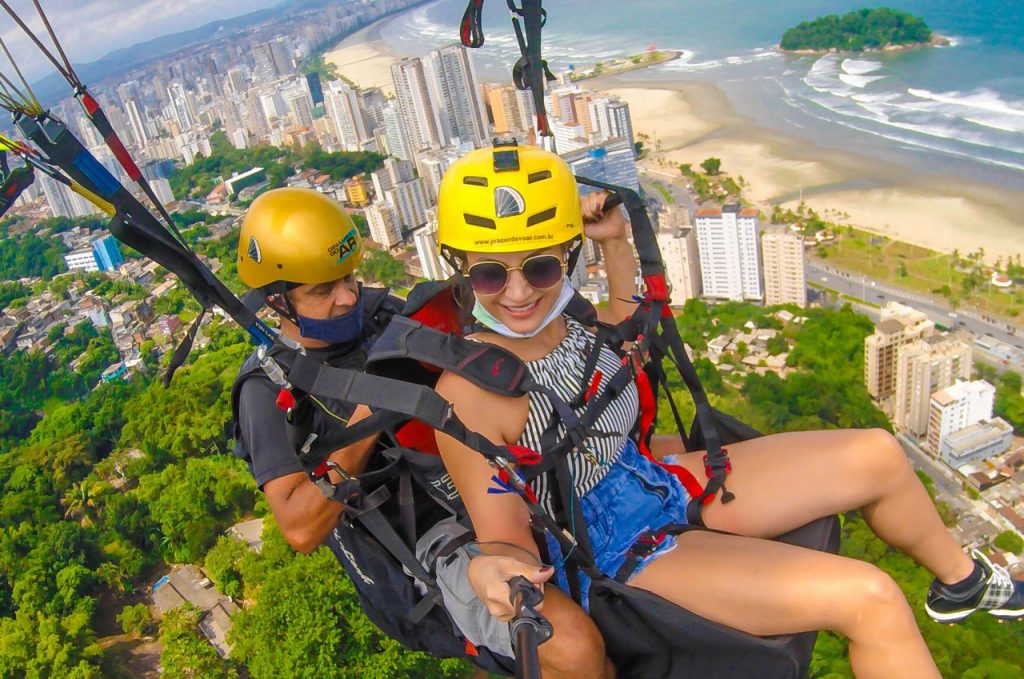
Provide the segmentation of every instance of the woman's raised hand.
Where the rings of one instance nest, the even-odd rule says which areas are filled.
[[[581,208],[583,219],[585,237],[600,243],[612,239],[625,239],[628,234],[628,223],[621,208],[617,206],[606,213],[603,209],[604,204],[610,194],[605,191],[600,191],[581,196]]]

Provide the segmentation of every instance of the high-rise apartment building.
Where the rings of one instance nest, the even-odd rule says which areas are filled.
[[[889,303],[880,311],[880,319],[873,334],[865,338],[864,348],[865,360],[865,385],[870,395],[886,409],[884,402],[895,394],[897,355],[900,347],[933,334],[936,326],[923,313],[898,303]]]
[[[175,199],[168,180],[161,177],[150,182],[155,195],[162,205],[166,205],[175,201]]]
[[[936,391],[952,385],[958,380],[969,380],[971,370],[971,348],[953,337],[942,335],[933,335],[902,346],[897,353],[895,396],[893,404],[893,422],[901,430],[917,437],[924,437],[927,432],[931,395]]]
[[[599,138],[606,138],[621,137],[627,139],[631,145],[635,143],[633,128],[628,103],[613,97],[594,97],[588,101],[588,115],[593,133]]]
[[[331,81],[324,95],[325,106],[327,114],[340,149],[346,151],[362,151],[365,143],[370,139],[363,113],[360,107],[358,93],[346,84],[340,81]]]
[[[394,207],[387,202],[381,201],[369,206],[365,211],[371,238],[374,241],[386,247],[391,248],[402,242],[402,231],[398,216]]]
[[[555,142],[555,147],[561,155],[580,149],[584,149],[590,146],[588,136],[582,124],[576,123],[566,123],[556,120],[552,120],[549,125]]]
[[[939,452],[946,437],[951,434],[966,428],[982,420],[990,419],[993,415],[995,396],[995,387],[984,380],[965,382],[957,380],[953,385],[934,392],[931,397],[927,433],[927,446],[933,452]]]
[[[391,65],[392,78],[399,109],[412,150],[415,151],[423,147],[433,147],[441,145],[439,134],[422,61],[418,58],[405,58]]]
[[[412,160],[414,157],[412,144],[406,128],[402,114],[393,104],[382,109],[382,116],[384,123],[384,137],[387,147],[387,151],[393,156],[405,160]]]
[[[187,91],[181,83],[172,83],[168,88],[167,93],[173,107],[173,111],[181,130],[184,131],[192,127],[196,124],[198,117],[198,110],[196,106],[194,98],[191,92]]]
[[[133,98],[128,98],[125,102],[125,107],[130,125],[131,132],[136,144],[141,148],[145,146],[149,138],[137,101]]]
[[[730,204],[720,208],[704,208],[697,211],[695,218],[704,297],[727,300],[762,300],[758,231],[759,211],[754,208],[743,208],[738,204]]]
[[[386,100],[381,89],[377,87],[361,89],[357,94],[360,109],[364,114],[367,124],[367,132],[371,135],[378,129],[383,128],[385,124],[384,119],[383,111],[386,105]]]
[[[229,94],[237,96],[244,95],[248,88],[248,79],[245,72],[241,67],[235,67],[228,70],[225,77],[225,81],[224,90]]]
[[[313,107],[312,97],[306,88],[304,81],[282,92],[283,97],[296,126],[301,127],[307,127],[312,125],[313,121],[312,111]]]
[[[421,177],[395,184],[392,188],[385,190],[383,196],[386,202],[393,207],[397,215],[399,223],[404,230],[412,229],[422,225],[427,221],[427,209],[433,206],[425,180]]]
[[[94,206],[81,196],[45,173],[37,173],[36,177],[40,184],[47,202],[54,217],[82,217],[91,215],[99,212]]]
[[[384,160],[383,167],[370,173],[372,184],[377,197],[382,198],[385,192],[398,184],[412,180],[415,176],[413,162],[390,157]]]
[[[633,149],[625,139],[614,139],[600,145],[575,150],[560,154],[573,170],[574,174],[616,185],[629,187],[639,191],[639,182]]]
[[[260,44],[253,49],[253,55],[255,62],[254,76],[258,82],[270,82],[291,72],[292,61],[289,55],[290,49],[285,38],[280,36],[269,42]]]
[[[665,266],[665,273],[671,289],[671,302],[673,306],[683,305],[688,299],[699,297],[702,292],[699,257],[696,238],[696,232],[691,222],[689,212],[686,208],[669,206],[658,214],[658,230],[656,234],[657,241]]]
[[[454,272],[450,265],[439,254],[437,235],[438,225],[435,211],[431,210],[428,214],[428,220],[426,224],[414,232],[413,237],[418,257],[419,257],[424,276],[431,280],[444,280],[451,276]]]
[[[525,130],[530,127],[532,121],[528,118],[524,121],[522,110],[519,104],[518,91],[513,84],[508,86],[492,87],[488,92],[488,99],[494,120],[494,133],[501,134]]]
[[[485,109],[480,96],[478,83],[468,51],[463,45],[455,43],[430,52],[426,62],[437,119],[437,128],[445,144],[471,143],[475,147],[481,147],[488,138],[489,127]]]
[[[764,229],[761,240],[761,249],[764,275],[765,305],[794,304],[802,308],[806,307],[806,261],[802,235],[783,225],[770,225]]]

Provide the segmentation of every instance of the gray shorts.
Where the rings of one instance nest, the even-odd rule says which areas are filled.
[[[490,614],[484,603],[477,597],[468,580],[468,568],[470,559],[475,555],[475,542],[457,548],[453,553],[441,559],[437,559],[436,554],[452,539],[468,532],[466,528],[451,520],[445,520],[430,529],[417,543],[416,557],[427,566],[436,559],[436,582],[441,592],[445,607],[456,626],[463,636],[476,646],[485,647],[494,653],[508,657],[514,657],[508,623],[499,620]]]

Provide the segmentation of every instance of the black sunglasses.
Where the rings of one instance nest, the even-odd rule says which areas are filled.
[[[492,295],[500,293],[507,285],[512,271],[520,271],[528,284],[538,290],[551,288],[561,281],[567,265],[558,255],[542,254],[529,257],[522,262],[520,266],[512,267],[496,261],[485,261],[474,264],[468,268],[468,278],[474,290],[479,294]]]

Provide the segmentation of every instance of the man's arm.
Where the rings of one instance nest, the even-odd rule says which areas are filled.
[[[260,380],[249,380],[242,388],[239,418],[242,439],[248,448],[254,475],[265,495],[276,520],[287,542],[299,552],[310,553],[319,546],[336,526],[342,511],[342,505],[326,497],[309,478],[291,447],[283,415],[274,404],[276,393]],[[374,435],[331,453],[327,459],[336,463],[349,474],[356,475],[364,471],[378,437]],[[359,405],[348,420],[351,425],[369,416],[369,410]],[[343,480],[336,471],[330,470],[329,477],[334,484]]]

